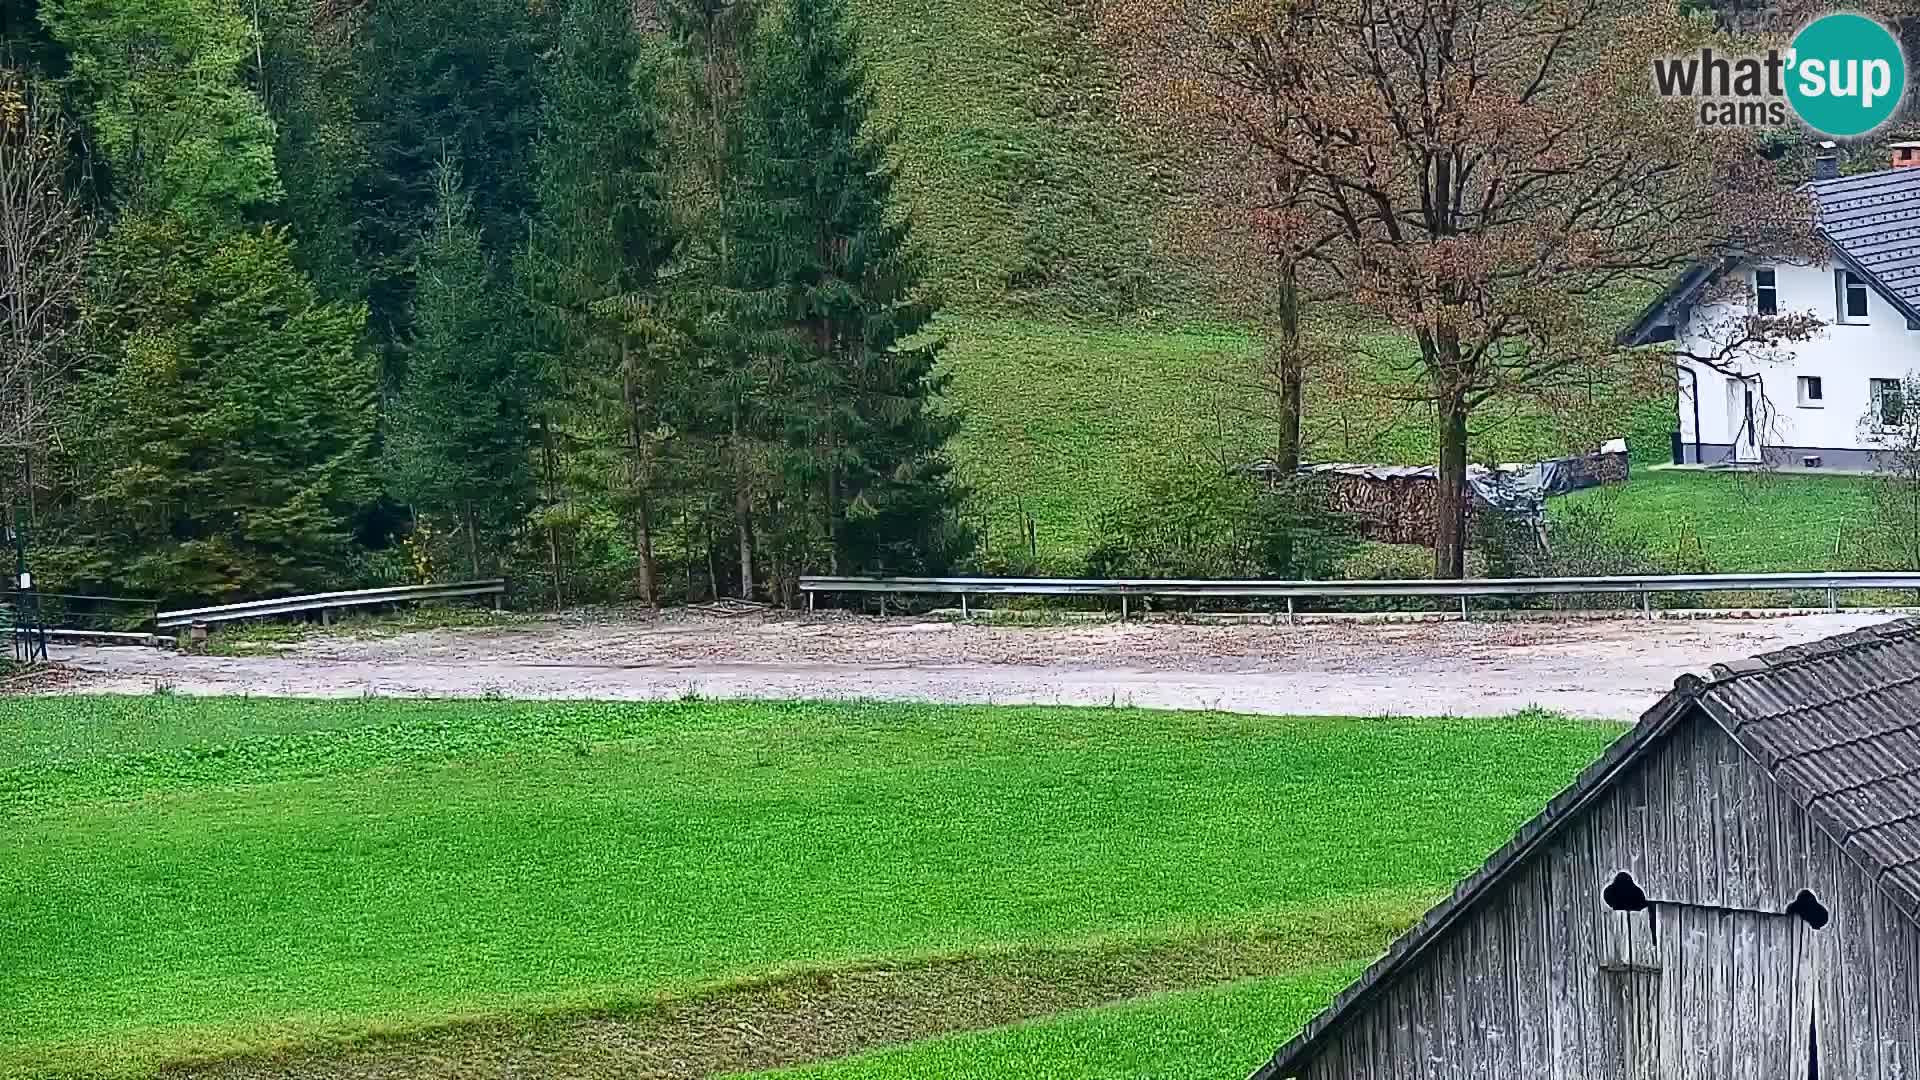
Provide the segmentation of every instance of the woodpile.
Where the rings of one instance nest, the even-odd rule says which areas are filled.
[[[1349,464],[1319,464],[1301,470],[1324,483],[1327,507],[1351,517],[1364,540],[1432,547],[1436,540],[1435,494],[1438,474],[1434,467]],[[1501,465],[1497,471],[1474,465],[1469,471],[1468,535],[1472,535],[1476,515],[1487,511],[1490,497],[1497,505],[1514,508],[1503,483],[1520,489],[1519,501],[1530,499],[1535,514],[1546,496],[1607,484],[1626,482],[1630,474],[1626,443],[1615,439],[1596,453],[1537,463]],[[1271,484],[1278,481],[1270,464],[1258,463],[1248,469]]]

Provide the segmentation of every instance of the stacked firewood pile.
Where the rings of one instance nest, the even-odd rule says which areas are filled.
[[[1437,481],[1435,468],[1339,465],[1317,466],[1312,471],[1325,485],[1327,506],[1351,517],[1362,538],[1378,542],[1432,546],[1436,539],[1434,506]],[[1469,506],[1469,529],[1477,508]]]
[[[1302,469],[1325,484],[1327,506],[1352,518],[1362,538],[1387,543],[1433,546],[1436,538],[1435,495],[1438,474],[1434,467],[1322,464]],[[1615,439],[1596,453],[1537,463],[1503,465],[1496,471],[1474,465],[1469,471],[1468,531],[1471,536],[1477,514],[1489,512],[1489,499],[1507,511],[1537,515],[1545,496],[1597,486],[1625,482],[1629,476],[1629,459],[1625,443]],[[1273,485],[1278,479],[1269,465],[1255,464],[1248,469]]]

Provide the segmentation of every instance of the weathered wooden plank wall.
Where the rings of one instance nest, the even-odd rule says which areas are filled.
[[[1815,1028],[1825,1080],[1920,1080],[1920,929],[1890,904],[1862,871],[1719,729],[1703,718],[1681,724],[1671,738],[1558,834],[1549,847],[1481,901],[1419,961],[1337,1031],[1306,1080],[1779,1080],[1804,1077]],[[1621,870],[1630,873],[1652,903],[1651,913],[1631,915],[1609,909],[1600,893]],[[1831,911],[1831,922],[1818,932],[1785,911],[1803,889],[1812,891]]]

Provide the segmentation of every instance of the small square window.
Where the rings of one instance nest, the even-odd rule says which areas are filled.
[[[1798,378],[1798,404],[1803,407],[1824,407],[1823,383],[1822,377],[1803,376]]]
[[[1754,282],[1757,313],[1763,316],[1778,315],[1777,279],[1775,267],[1757,267],[1754,272]]]
[[[1860,275],[1848,270],[1837,270],[1836,275],[1838,321],[1844,323],[1864,323],[1869,315],[1868,285]]]

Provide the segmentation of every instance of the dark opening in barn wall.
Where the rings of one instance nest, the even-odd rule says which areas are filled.
[[[1648,903],[1645,893],[1629,873],[1620,871],[1603,892],[1603,899],[1611,909],[1624,912],[1637,912],[1646,910]]]
[[[1802,889],[1785,911],[1789,914],[1796,915],[1803,919],[1810,928],[1817,931],[1825,928],[1831,920],[1830,912],[1811,891]]]

